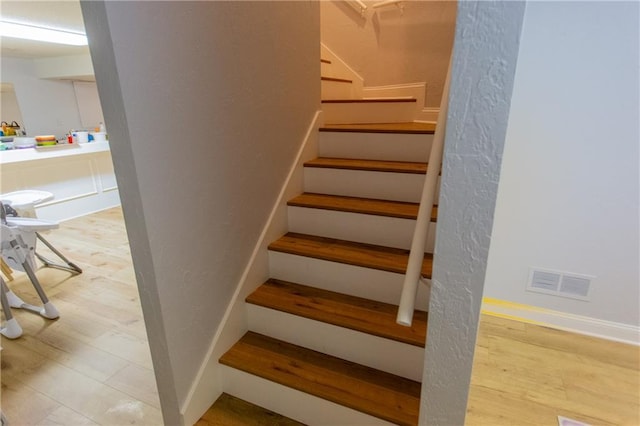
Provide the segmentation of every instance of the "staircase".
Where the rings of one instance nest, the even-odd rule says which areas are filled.
[[[418,105],[416,97],[410,96],[386,96],[364,97],[364,90],[360,77],[354,72],[327,48],[322,45],[322,54],[327,56],[327,59],[321,59],[321,97],[322,109],[325,123],[331,124],[384,123],[405,123],[412,122],[417,118],[417,114],[423,107]]]
[[[434,126],[408,122],[404,112],[388,107],[412,103],[405,99],[364,101],[353,98],[356,94],[346,77],[327,75],[323,81],[323,108],[326,125],[320,129],[318,157],[304,164],[304,192],[288,201],[288,233],[268,245],[270,278],[245,299],[249,331],[219,359],[224,393],[198,424],[224,424],[221,407],[233,406],[235,414],[242,411],[244,418],[226,424],[352,424],[367,425],[386,424],[415,425],[418,421],[422,372],[427,325],[428,289],[421,285],[412,328],[396,325],[395,318],[424,179]],[[433,243],[432,236],[422,267],[422,276],[431,276]],[[331,109],[336,105],[349,106],[355,112],[341,112],[333,119]],[[381,104],[393,117],[387,121],[378,109]],[[438,210],[434,207],[430,225],[434,228]],[[345,86],[325,90],[325,84]]]

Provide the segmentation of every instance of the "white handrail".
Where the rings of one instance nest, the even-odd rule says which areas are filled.
[[[363,18],[367,9],[367,5],[361,0],[346,0],[346,2],[350,4],[355,8],[359,8],[361,10],[359,10]]]
[[[411,326],[414,312],[416,295],[421,276],[422,265],[428,236],[438,177],[440,172],[443,154],[444,138],[446,131],[446,121],[448,105],[451,65],[451,60],[445,81],[437,124],[430,154],[426,176],[413,238],[396,321],[399,325]]]
[[[404,9],[403,0],[384,0],[372,5],[372,9],[376,9],[390,5],[397,5],[401,10],[402,11]]]

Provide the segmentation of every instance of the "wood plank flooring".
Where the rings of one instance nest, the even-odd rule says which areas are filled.
[[[2,409],[11,425],[120,425],[129,424],[162,425],[162,418],[157,389],[124,225],[120,209],[112,209],[63,223],[46,237],[49,241],[83,269],[83,274],[73,276],[66,272],[49,268],[39,268],[37,275],[49,297],[61,313],[59,320],[51,321],[34,314],[16,309],[12,310],[24,331],[23,336],[15,340],[2,339],[1,363]],[[29,303],[40,303],[25,273],[16,272],[14,281],[9,283],[13,291]],[[39,244],[37,249],[48,256],[45,245]]]
[[[62,271],[39,269],[38,274],[49,296],[61,312],[61,319],[51,322],[26,312],[13,310],[26,333],[18,340],[2,339],[1,408],[14,426],[47,425],[163,425],[128,245],[120,209],[112,209],[62,223],[60,229],[50,232],[48,239],[85,270],[84,274],[73,277]],[[467,425],[557,425],[557,414],[597,425],[640,425],[640,348],[515,321],[482,315],[473,371],[467,419]],[[12,288],[27,301],[35,302],[34,292],[21,273],[16,273]]]
[[[557,425],[559,415],[594,425],[640,425],[640,347],[623,344],[516,321],[483,315],[480,324],[479,336],[476,347],[466,423],[470,425],[520,425],[524,426]]]

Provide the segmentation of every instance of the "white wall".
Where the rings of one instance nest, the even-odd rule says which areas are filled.
[[[23,125],[23,120],[22,116],[13,85],[9,83],[0,84],[0,120],[5,121],[10,124],[15,121],[21,125]]]
[[[73,84],[83,129],[93,129],[99,126],[100,123],[104,123],[104,118],[100,102],[97,86],[95,82],[90,82],[74,81]]]
[[[26,130],[29,135],[54,134],[61,139],[70,129],[82,128],[80,116],[72,82],[68,81],[45,80],[38,78],[33,60],[3,57],[0,65],[2,82],[13,84],[24,122],[20,123]]]
[[[427,82],[427,93],[425,107],[439,107],[453,41],[456,13],[456,1],[404,1],[404,14],[394,5],[375,10],[370,7],[379,1],[367,0],[363,2],[369,6],[364,19],[351,5],[344,1],[321,1],[321,39],[328,47],[364,78],[365,86],[377,86],[419,82]]]
[[[181,424],[180,408],[204,358],[311,121],[319,107],[319,5],[315,2],[93,2],[82,3],[101,100],[110,141],[162,405],[165,424]]]
[[[486,282],[485,296],[556,310],[606,321],[638,326],[640,313],[639,232],[639,4],[634,2],[529,2],[526,11],[500,182]],[[544,295],[524,291],[530,266],[595,276],[589,302]]]

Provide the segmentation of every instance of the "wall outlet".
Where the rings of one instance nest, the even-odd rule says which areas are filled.
[[[596,277],[580,274],[536,268],[530,268],[526,289],[528,291],[546,294],[555,296],[571,298],[586,301],[590,301],[589,294],[592,280]]]

